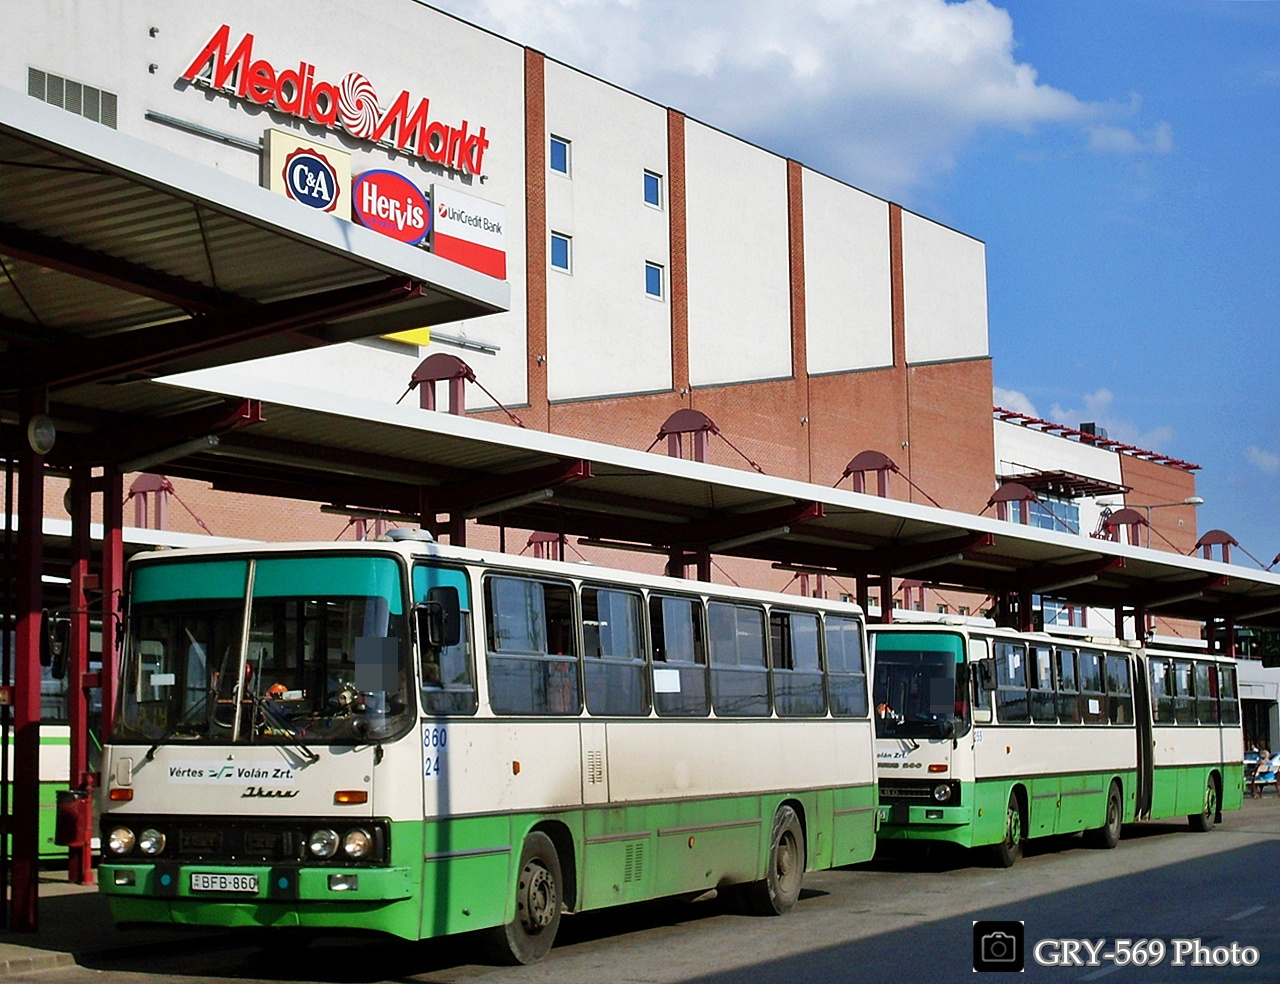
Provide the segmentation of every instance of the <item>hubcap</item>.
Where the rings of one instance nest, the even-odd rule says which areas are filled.
[[[549,925],[554,917],[558,903],[555,885],[549,871],[538,862],[532,862],[523,869],[518,900],[519,916],[522,925],[531,935],[540,931]]]
[[[1021,836],[1020,828],[1021,824],[1020,814],[1017,809],[1011,807],[1008,813],[1007,824],[1007,832],[1008,842],[1010,846],[1015,846],[1020,842]]]
[[[776,862],[775,871],[780,884],[786,885],[796,868],[797,852],[795,841],[789,831],[780,839],[776,852]]]
[[[1216,787],[1211,781],[1207,787],[1206,791],[1205,810],[1205,816],[1210,819],[1216,812]]]

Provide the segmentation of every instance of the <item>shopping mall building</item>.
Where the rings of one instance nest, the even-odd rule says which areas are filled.
[[[488,419],[644,450],[678,409],[699,411],[719,430],[702,435],[710,462],[823,484],[885,478],[888,495],[971,513],[1000,509],[1015,519],[1090,536],[1102,528],[1106,510],[1180,503],[1195,495],[1194,466],[1075,429],[993,410],[984,243],[958,231],[414,0],[327,4],[230,0],[201,5],[111,0],[93,4],[51,1],[10,8],[0,84],[156,147],[348,220],[510,283],[509,311],[422,330],[293,352],[184,375],[184,383],[231,394],[247,380],[305,388],[317,408],[337,398],[394,404],[425,357],[441,352],[465,360],[479,385],[465,384],[466,412]],[[168,505],[163,523],[175,531],[259,539],[331,539],[365,532],[367,524],[319,510],[325,503],[220,492],[183,477],[180,460],[168,470],[172,486],[151,496]],[[1142,544],[1188,550],[1197,542],[1194,505],[1145,510]],[[917,592],[912,607],[976,608],[983,600]],[[1002,481],[1016,479],[1040,501],[990,505]],[[845,475],[850,461],[866,450],[891,460],[889,470]],[[788,575],[743,564],[723,570],[777,588]],[[4,295],[5,316],[30,319],[18,296]],[[47,516],[60,516],[62,487],[49,482]],[[651,563],[633,554],[608,557],[612,562]],[[158,524],[155,506],[137,524]]]

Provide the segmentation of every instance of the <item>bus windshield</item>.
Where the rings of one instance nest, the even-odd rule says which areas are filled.
[[[363,742],[391,737],[406,729],[413,717],[403,580],[398,562],[389,556],[322,556],[149,563],[135,568],[131,581],[129,622],[121,676],[120,708],[113,731],[115,741],[245,743]]]
[[[874,700],[877,738],[941,738],[958,737],[967,731],[969,723],[963,637],[948,633],[886,633],[875,634]]]

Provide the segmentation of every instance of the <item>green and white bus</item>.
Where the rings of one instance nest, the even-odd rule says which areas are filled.
[[[377,930],[411,940],[484,929],[499,960],[531,963],[549,951],[563,911],[576,912],[645,899],[731,888],[756,912],[781,914],[797,901],[804,872],[868,860],[875,848],[876,794],[862,615],[857,606],[457,548],[411,534],[386,542],[155,552],[131,560],[120,692],[101,801],[102,887],[117,922]]]
[[[1089,639],[979,627],[969,621],[958,624],[920,622],[871,627],[877,755],[882,840],[948,841],[968,848],[984,847],[998,866],[1014,865],[1026,839],[1082,831],[1100,847],[1115,847],[1123,823],[1186,816],[1194,830],[1208,831],[1226,809],[1240,808],[1243,794],[1243,745],[1234,659],[1197,652],[1163,651]]]

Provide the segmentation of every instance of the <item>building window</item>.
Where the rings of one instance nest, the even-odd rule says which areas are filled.
[[[661,176],[652,172],[644,171],[644,199],[645,203],[656,208],[662,208],[661,195]]]
[[[1027,509],[1027,526],[1060,532],[1080,533],[1079,505],[1076,501],[1046,496],[1040,501],[1030,501],[1025,503],[1009,503],[1007,517],[1010,522],[1021,524],[1023,506]]]
[[[554,232],[551,235],[551,267],[566,272],[570,272],[571,252],[571,238]]]
[[[645,291],[648,296],[660,300],[663,296],[663,266],[646,261],[645,268]]]
[[[570,141],[551,135],[550,142],[550,169],[568,176],[570,173]]]

